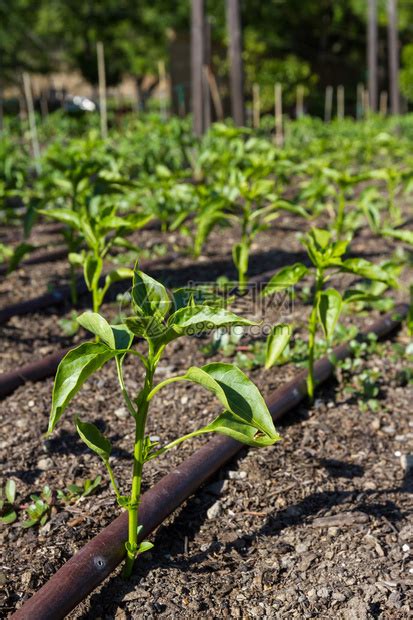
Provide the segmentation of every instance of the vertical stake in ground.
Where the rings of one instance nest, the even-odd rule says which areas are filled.
[[[36,170],[39,174],[41,170],[40,159],[40,150],[37,131],[34,107],[31,85],[31,81],[30,76],[26,71],[23,75],[23,82],[29,121],[30,132],[32,145],[33,155],[35,163]]]
[[[378,36],[377,13],[377,0],[368,0],[368,15],[367,38],[367,56],[368,78],[368,85],[370,108],[373,112],[377,112],[378,86],[378,69],[377,65],[378,61],[377,54]]]
[[[337,89],[337,118],[339,119],[343,119],[345,115],[345,92],[344,87],[343,85],[339,85]]]
[[[387,91],[382,91],[380,94],[380,98],[379,109],[380,113],[382,116],[386,116],[388,111],[388,95]]]
[[[274,88],[275,104],[275,142],[278,147],[282,147],[284,142],[283,129],[283,124],[282,97],[282,86],[280,83],[276,83]]]
[[[101,135],[102,139],[106,139],[108,134],[107,117],[106,81],[105,68],[104,51],[104,47],[102,42],[98,42],[97,45],[98,78],[99,80],[99,95],[100,117]]]
[[[388,22],[388,43],[389,65],[390,95],[390,102],[392,114],[396,115],[400,114],[400,103],[399,80],[399,50],[398,29],[397,6],[397,0],[387,0]]]
[[[296,118],[298,119],[304,116],[304,86],[302,85],[298,85],[296,91]]]
[[[260,89],[259,84],[255,83],[253,85],[253,127],[257,129],[259,128],[260,124]]]
[[[202,136],[204,129],[203,100],[203,71],[204,49],[204,0],[192,0],[191,31],[191,107],[193,119],[193,130],[195,135]]]
[[[330,85],[326,87],[325,96],[325,101],[324,118],[325,122],[330,122],[332,117],[333,94],[333,87]]]
[[[229,44],[230,84],[231,102],[231,109],[234,122],[237,126],[245,126],[245,115],[243,85],[242,41],[241,28],[241,22],[239,0],[226,0],[227,21],[227,25]]]

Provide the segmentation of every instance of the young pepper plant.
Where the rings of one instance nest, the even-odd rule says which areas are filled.
[[[368,294],[356,289],[347,289],[343,297],[335,288],[331,287],[326,289],[325,286],[334,275],[346,273],[353,274],[367,280],[383,282],[394,287],[398,286],[397,281],[384,269],[362,258],[343,258],[348,246],[349,241],[333,241],[331,231],[313,228],[302,240],[314,269],[309,269],[306,265],[299,263],[283,268],[274,275],[261,293],[265,296],[276,293],[294,286],[310,273],[313,277],[314,289],[312,301],[312,308],[308,322],[308,367],[307,386],[309,398],[313,401],[315,388],[314,373],[315,343],[318,326],[321,326],[327,340],[331,343],[344,304],[367,299]]]
[[[131,269],[120,267],[109,272],[106,277],[104,283],[100,286],[100,280],[105,260],[114,246],[137,250],[125,237],[125,235],[144,226],[151,219],[151,215],[135,214],[120,217],[116,213],[116,206],[112,203],[102,205],[98,196],[87,206],[77,212],[66,208],[41,210],[41,213],[65,224],[76,233],[77,237],[84,240],[87,249],[81,251],[69,253],[69,261],[72,267],[82,267],[86,285],[92,296],[92,306],[94,313],[98,311],[108,290],[112,283],[124,279],[131,278],[133,273]]]
[[[231,326],[255,324],[217,305],[198,304],[178,292],[172,299],[163,285],[141,271],[135,265],[132,294],[133,315],[120,325],[112,326],[99,314],[88,311],[79,317],[79,323],[99,338],[99,342],[87,342],[70,351],[60,363],[55,379],[48,432],[52,432],[68,405],[87,379],[111,359],[115,360],[120,390],[128,410],[135,422],[135,436],[132,453],[133,463],[131,489],[129,495],[122,495],[118,486],[110,463],[111,443],[93,424],[76,419],[76,428],[81,438],[102,460],[107,470],[119,505],[128,511],[128,539],[125,545],[127,556],[124,572],[126,576],[130,575],[135,558],[153,546],[150,542],[138,540],[142,525],[138,522],[143,467],[146,462],[164,453],[188,439],[202,434],[215,432],[227,435],[245,444],[256,447],[272,445],[280,439],[264,400],[256,386],[235,365],[220,363],[212,363],[199,368],[191,367],[184,373],[155,383],[156,369],[167,345],[174,340],[186,334],[197,334],[209,329]],[[151,403],[156,394],[167,385],[178,381],[189,381],[201,386],[217,397],[224,409],[212,422],[194,432],[182,436],[162,447],[157,447],[144,432]],[[123,378],[123,362],[127,355],[134,355],[143,365],[145,376],[141,389],[134,395],[129,394]],[[146,353],[141,353],[131,347],[134,335],[146,342]]]

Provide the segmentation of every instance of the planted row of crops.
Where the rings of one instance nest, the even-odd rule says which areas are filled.
[[[57,130],[44,146],[39,173],[34,170],[14,134],[4,138],[3,210],[4,238],[2,250],[9,267],[9,282],[19,283],[23,261],[49,249],[38,242],[37,227],[52,222],[61,224],[59,245],[68,251],[64,270],[77,320],[69,309],[64,320],[54,317],[54,333],[65,330],[70,342],[80,342],[62,361],[55,377],[49,431],[64,419],[66,409],[75,413],[78,436],[102,461],[119,506],[129,512],[126,573],[130,574],[135,557],[151,549],[152,542],[138,540],[142,473],[157,456],[173,462],[176,451],[168,452],[188,439],[218,432],[255,447],[272,445],[280,439],[258,388],[244,372],[255,373],[261,381],[281,381],[294,363],[308,367],[308,396],[313,401],[316,387],[313,375],[314,360],[342,340],[354,338],[368,313],[392,310],[395,298],[407,300],[412,234],[409,228],[409,205],[412,182],[410,121],[408,117],[399,123],[373,118],[360,125],[346,120],[328,126],[306,118],[287,127],[285,148],[276,148],[268,131],[253,132],[217,124],[200,140],[193,138],[186,121],[128,120],[104,143],[95,132],[69,139]],[[19,508],[13,482],[8,483],[4,517],[9,523],[43,528],[66,503],[53,500],[56,491],[47,487],[29,508]],[[133,471],[128,489],[117,477],[120,464],[110,430],[110,418],[116,410],[125,422]],[[185,427],[163,421],[157,430],[147,413],[153,409],[156,421],[164,404],[180,408],[193,400],[207,403],[207,416],[185,416]],[[360,409],[374,412],[380,407],[374,374],[367,371],[357,389]],[[150,258],[167,258],[173,252],[166,289],[162,271],[154,277],[140,266]],[[92,402],[107,380],[112,388],[105,395],[105,421],[96,423]],[[85,486],[78,484],[66,506],[96,490],[96,462]],[[190,270],[191,285],[175,281],[173,268]],[[273,235],[283,246],[283,254],[277,257],[277,247],[270,248]],[[221,403],[223,411],[216,417],[210,396]],[[207,275],[212,246],[215,264],[212,278]],[[77,294],[82,279],[90,295],[85,298]],[[408,344],[400,354],[405,361],[412,358]],[[80,326],[93,335],[84,343],[84,332],[73,333]],[[156,240],[144,249],[141,241],[146,235]],[[288,260],[288,245],[298,260]]]

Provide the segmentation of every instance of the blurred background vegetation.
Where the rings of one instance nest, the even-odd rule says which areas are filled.
[[[11,84],[20,85],[22,71],[46,75],[51,72],[78,71],[92,86],[97,84],[96,42],[102,41],[105,47],[107,86],[116,86],[125,75],[132,76],[141,89],[146,75],[158,75],[158,62],[164,59],[168,71],[172,42],[181,35],[189,36],[191,0],[5,0],[0,0],[0,80],[3,87]],[[315,113],[322,111],[325,86],[343,84],[351,101],[355,102],[357,83],[366,82],[366,0],[242,0],[246,94],[250,94],[254,82],[260,84],[262,110],[269,110],[272,106],[274,82],[282,82],[286,107],[294,104],[297,84],[304,86],[304,93]],[[402,94],[413,102],[413,2],[399,2],[399,16],[402,68],[400,77]],[[225,4],[224,0],[206,0],[206,11],[210,18],[213,46],[213,52],[226,47]],[[387,32],[386,0],[379,0],[379,88],[387,89]],[[225,54],[212,54],[217,76],[227,73]]]

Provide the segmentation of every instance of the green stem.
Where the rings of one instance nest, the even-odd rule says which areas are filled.
[[[165,386],[171,383],[181,381],[186,379],[186,378],[183,374],[182,376],[178,376],[167,379],[161,382],[154,387],[148,395],[147,398],[148,402],[149,401],[154,397],[157,392]]]
[[[124,577],[129,577],[132,571],[133,566],[138,548],[138,510],[140,499],[142,472],[144,462],[145,432],[145,428],[149,405],[148,396],[152,392],[153,383],[154,367],[149,364],[146,371],[145,384],[138,397],[138,410],[136,416],[135,443],[134,447],[133,462],[132,485],[130,500],[128,508],[128,544],[126,561],[123,572]]]
[[[109,477],[116,496],[118,500],[121,497],[113,472],[108,459],[104,459],[104,464],[108,472]]]
[[[340,237],[343,231],[345,211],[345,194],[344,189],[340,187],[339,190],[339,195],[338,206],[336,226],[338,237]]]
[[[324,282],[323,272],[317,268],[316,279],[316,283],[313,306],[309,321],[308,359],[308,364],[307,387],[308,395],[311,402],[313,401],[315,388],[314,373],[315,340],[317,328],[317,310],[319,294],[322,289]]]

